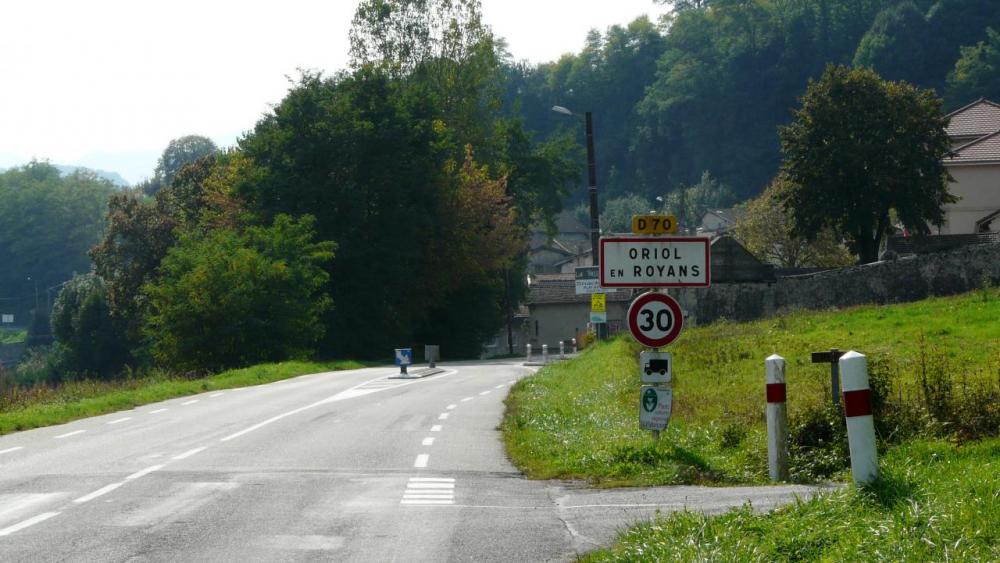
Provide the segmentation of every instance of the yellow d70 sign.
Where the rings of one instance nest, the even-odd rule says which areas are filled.
[[[636,234],[666,234],[675,233],[677,229],[677,224],[676,217],[671,215],[634,215],[632,218],[632,231]]]

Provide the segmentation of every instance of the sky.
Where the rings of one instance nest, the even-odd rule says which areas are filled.
[[[4,28],[0,39],[0,168],[23,164],[32,158],[116,172],[132,183],[151,176],[159,156],[170,140],[189,134],[205,135],[221,147],[230,146],[283,98],[298,68],[334,73],[348,65],[348,31],[358,0],[236,0],[87,0],[21,0],[3,3]],[[582,49],[587,31],[627,23],[643,13],[655,18],[667,10],[649,0],[481,0],[483,17],[496,35],[505,38],[513,58],[539,64]]]

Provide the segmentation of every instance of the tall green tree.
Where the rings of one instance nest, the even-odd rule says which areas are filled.
[[[112,316],[107,300],[106,287],[100,277],[91,273],[76,276],[63,286],[53,307],[51,319],[52,330],[60,351],[60,371],[111,378],[131,358],[123,320]]]
[[[84,273],[91,270],[87,250],[100,239],[105,223],[104,211],[108,201],[118,190],[109,182],[88,171],[81,170],[65,176],[47,162],[34,162],[0,173],[0,292],[0,296],[21,306],[16,312],[22,317],[35,307],[35,292],[37,287],[40,307],[44,307],[48,289],[69,279],[76,273]]]
[[[189,135],[171,140],[161,155],[154,171],[154,176],[158,189],[169,186],[177,174],[186,166],[218,152],[218,148],[213,141],[206,137],[198,135]]]
[[[811,82],[792,123],[780,130],[784,158],[783,169],[791,186],[784,198],[784,204],[794,217],[796,235],[812,240],[828,226],[847,241],[861,263],[875,262],[883,239],[891,230],[890,210],[894,210],[904,225],[913,233],[930,233],[930,225],[941,225],[944,219],[943,205],[956,201],[947,191],[947,173],[942,162],[949,150],[949,141],[944,129],[946,122],[941,113],[941,101],[931,91],[919,89],[905,83],[884,81],[870,69],[852,69],[842,66],[829,66],[819,80]]]
[[[955,65],[954,69],[948,76],[946,99],[949,107],[956,108],[967,104],[979,98],[987,98],[995,101],[1000,99],[1000,33],[990,28],[987,32],[987,39],[971,46],[963,47],[961,51],[962,55]]]

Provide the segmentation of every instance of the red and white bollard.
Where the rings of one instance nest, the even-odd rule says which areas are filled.
[[[863,485],[874,480],[878,473],[878,465],[876,443],[866,356],[851,350],[839,359],[839,364],[843,393],[843,402],[847,427],[852,474],[856,484]]]
[[[766,419],[768,435],[768,458],[769,476],[772,481],[783,481],[788,479],[788,428],[786,402],[785,359],[775,354],[766,358]]]

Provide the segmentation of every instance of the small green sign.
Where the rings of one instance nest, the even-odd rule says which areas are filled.
[[[643,395],[642,405],[644,410],[650,413],[654,411],[658,403],[658,396],[657,392],[653,389],[646,389]]]

